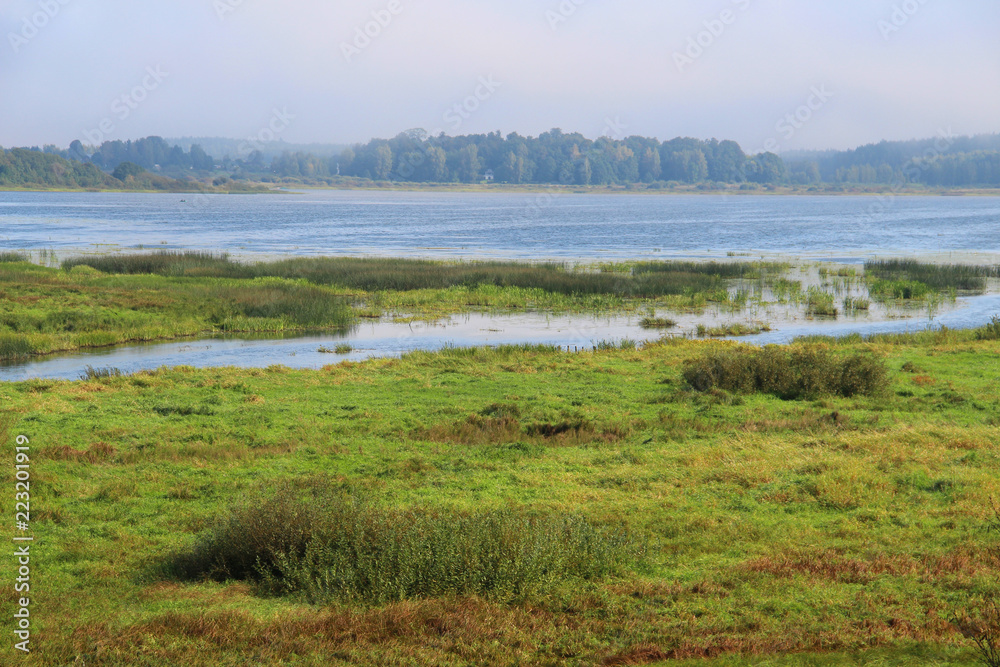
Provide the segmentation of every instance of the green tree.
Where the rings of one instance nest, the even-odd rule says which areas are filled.
[[[117,166],[112,174],[113,177],[123,182],[127,181],[129,177],[136,177],[146,172],[144,168],[132,162],[123,162]]]
[[[388,180],[392,172],[393,164],[393,153],[390,147],[386,144],[380,144],[375,151],[375,158],[374,171],[373,175],[376,180]]]

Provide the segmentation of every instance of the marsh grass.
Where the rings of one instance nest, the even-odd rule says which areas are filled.
[[[870,308],[870,301],[861,297],[845,297],[843,301],[843,309],[848,312],[861,311],[868,311]]]
[[[0,358],[5,359],[135,342],[171,339],[228,331],[268,333],[293,330],[324,329],[346,330],[355,320],[349,297],[335,290],[303,281],[273,278],[249,279],[180,278],[154,275],[106,275],[86,265],[74,266],[69,272],[27,264],[0,264],[0,291],[6,296],[0,314]]]
[[[888,260],[870,260],[865,262],[865,274],[867,278],[890,283],[919,282],[932,291],[944,291],[950,289],[978,292],[985,291],[987,278],[1000,276],[1000,267],[953,264],[934,264],[921,262],[911,259],[890,259]]]
[[[163,251],[157,253],[76,257],[62,262],[64,270],[85,264],[106,273],[121,274],[149,273],[170,276],[188,276],[248,279],[266,277],[301,279],[317,285],[334,285],[371,292],[445,289],[458,286],[471,287],[490,285],[499,287],[536,288],[552,293],[571,295],[605,295],[640,298],[719,291],[723,279],[757,276],[783,269],[786,265],[743,262],[646,262],[637,264],[624,272],[571,270],[561,263],[534,264],[513,262],[455,262],[386,258],[297,258],[254,264],[233,261],[226,255],[213,255],[208,253]]]
[[[759,325],[750,325],[739,323],[728,324],[712,327],[702,324],[697,325],[695,333],[699,337],[720,338],[724,337],[737,336],[757,335],[771,330],[770,325],[765,324]]]
[[[872,297],[880,299],[917,300],[926,298],[933,293],[931,287],[921,281],[907,280],[886,280],[878,279],[869,283],[869,290]]]
[[[252,281],[247,285],[216,287],[210,288],[210,300],[228,304],[226,316],[234,311],[243,317],[260,320],[282,320],[293,326],[308,327],[347,327],[354,321],[350,307],[343,298],[321,287],[306,284],[264,279]]]
[[[29,340],[25,337],[7,333],[0,333],[0,359],[10,360],[28,357],[35,351],[33,346]]]
[[[234,507],[189,550],[175,555],[166,565],[165,571],[182,579],[251,580],[267,593],[303,598],[316,605],[335,601],[380,604],[414,598],[472,594],[500,602],[521,601],[573,579],[595,579],[615,572],[636,558],[643,549],[625,534],[602,529],[577,514],[556,512],[531,514],[517,509],[462,511],[439,508],[398,509],[382,507],[365,501],[314,488],[307,494],[287,486],[271,496],[249,498]]]
[[[810,287],[807,293],[807,305],[806,314],[814,316],[837,317],[838,311],[834,303],[834,295],[814,287]]]
[[[17,252],[4,251],[0,253],[0,263],[12,263],[27,262],[31,260],[26,253]]]
[[[677,327],[677,321],[667,318],[650,316],[642,319],[640,323],[640,326],[645,329],[665,329]]]
[[[109,379],[122,377],[126,374],[119,369],[114,367],[110,367],[96,368],[91,365],[87,365],[80,377],[81,380],[90,381]]]

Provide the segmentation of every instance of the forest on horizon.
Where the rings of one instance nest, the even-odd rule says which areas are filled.
[[[486,181],[515,184],[601,186],[644,184],[650,188],[694,185],[709,188],[738,185],[747,188],[783,185],[890,185],[915,184],[933,187],[1000,187],[1000,134],[882,142],[844,151],[746,154],[735,140],[677,138],[667,141],[644,137],[588,139],[581,134],[554,129],[534,137],[499,133],[432,137],[422,130],[408,130],[391,139],[374,139],[329,155],[300,150],[262,151],[251,142],[242,142],[232,156],[212,157],[196,142],[186,150],[159,137],[109,141],[92,147],[75,140],[67,150],[52,146],[0,150],[0,187],[116,188],[141,183],[148,189],[175,189],[181,181],[226,186],[239,181],[271,183],[338,184],[350,179],[378,182],[425,183],[480,183]]]

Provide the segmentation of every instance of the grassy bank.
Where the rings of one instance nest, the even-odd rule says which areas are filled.
[[[436,664],[977,665],[972,645],[949,620],[956,611],[980,612],[984,598],[999,593],[1000,543],[993,506],[1000,497],[1000,415],[995,393],[1000,346],[992,329],[810,343],[778,349],[792,357],[755,360],[791,367],[795,384],[814,367],[839,380],[788,394],[740,380],[730,390],[685,379],[685,371],[721,360],[726,378],[748,372],[724,363],[739,349],[734,344],[695,341],[571,354],[542,346],[413,353],[399,359],[337,364],[318,371],[173,368],[127,376],[99,372],[86,381],[0,384],[0,440],[10,443],[20,433],[31,439],[33,555],[32,615],[35,664],[184,665],[292,664]],[[853,368],[861,380],[884,372],[876,386],[855,391],[843,382]],[[16,602],[11,592],[0,598],[0,614],[10,619]],[[503,573],[499,578],[463,577],[467,563],[470,572]],[[0,654],[13,660],[9,641]]]
[[[0,263],[0,359],[135,342],[163,340],[222,332],[251,332],[272,333],[327,328],[344,329],[355,320],[349,300],[335,290],[299,281],[278,279],[232,280],[209,278],[181,278],[151,275],[105,275],[85,266],[66,271],[10,261]]]
[[[998,273],[997,267],[934,265],[902,260],[868,262],[864,276],[852,268],[732,260],[727,262],[642,261],[576,266],[554,263],[494,262],[456,262],[386,258],[302,257],[266,262],[240,262],[225,255],[191,252],[169,252],[83,256],[63,261],[62,270],[30,264],[22,253],[0,253],[0,359],[130,343],[226,333],[279,334],[346,327],[358,318],[390,318],[397,322],[440,319],[467,312],[501,314],[520,313],[645,315],[640,325],[647,328],[674,328],[678,321],[661,313],[693,316],[677,334],[706,337],[750,335],[773,329],[772,323],[750,316],[745,324],[731,321],[739,313],[760,312],[790,321],[801,317],[826,319],[878,312],[875,317],[912,316],[915,307],[930,308],[963,293],[981,293]],[[805,286],[796,276],[819,283]]]

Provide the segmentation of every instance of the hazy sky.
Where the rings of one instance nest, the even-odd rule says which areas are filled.
[[[747,150],[850,147],[881,139],[928,137],[949,129],[958,135],[1000,131],[1000,1],[987,0],[713,0],[694,2],[659,0],[295,0],[0,0],[0,145],[68,144],[75,139],[126,139],[147,136],[277,136],[289,142],[351,142],[390,136],[414,127],[457,134],[497,131],[536,135],[553,127],[588,135],[733,138]]]

